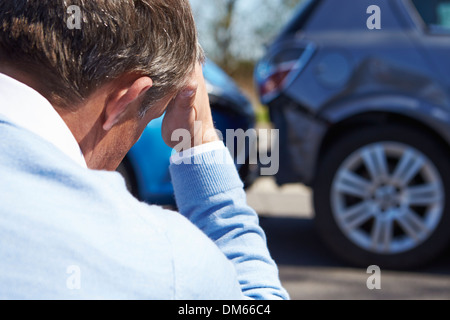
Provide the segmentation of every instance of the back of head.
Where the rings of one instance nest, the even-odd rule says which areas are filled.
[[[38,0],[0,0],[0,67],[7,65],[27,74],[40,83],[38,91],[54,105],[67,108],[81,103],[98,88],[124,74],[133,73],[150,77],[153,81],[154,85],[149,92],[148,101],[158,101],[171,92],[181,89],[187,77],[202,54],[198,44],[197,33],[188,0]],[[75,28],[70,27],[70,22],[74,19],[79,19],[79,25]],[[73,16],[74,12],[80,16]]]

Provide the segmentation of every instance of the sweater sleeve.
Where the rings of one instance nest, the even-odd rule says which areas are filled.
[[[222,148],[194,155],[190,158],[180,162],[172,164],[170,168],[178,207],[180,212],[208,236],[219,248],[233,265],[235,269],[242,293],[247,299],[264,300],[290,299],[288,295],[280,283],[278,269],[269,252],[264,232],[259,225],[259,220],[255,211],[247,205],[246,197],[243,186],[228,150],[224,146]]]

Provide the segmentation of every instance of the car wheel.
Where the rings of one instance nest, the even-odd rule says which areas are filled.
[[[365,267],[372,265],[394,269],[410,269],[425,265],[444,251],[450,240],[450,214],[447,199],[450,199],[450,175],[449,156],[444,146],[429,135],[406,126],[389,125],[380,127],[371,127],[352,132],[338,139],[326,153],[320,166],[314,188],[314,205],[316,213],[316,223],[319,233],[324,240],[338,255],[354,265]]]

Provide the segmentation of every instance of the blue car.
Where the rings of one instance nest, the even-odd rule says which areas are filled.
[[[141,138],[130,151],[117,170],[123,175],[132,194],[140,200],[152,204],[167,206],[175,206],[174,192],[168,167],[173,150],[164,143],[161,133],[162,117],[151,122],[145,130]],[[256,120],[254,109],[251,103],[227,74],[209,59],[204,66],[204,75],[207,85],[214,121],[217,129],[221,131],[226,138],[226,129],[241,129],[246,130],[254,128]],[[257,168],[248,162],[242,165],[235,163],[245,185],[250,186],[257,176]],[[240,151],[246,153],[247,159],[250,149]]]

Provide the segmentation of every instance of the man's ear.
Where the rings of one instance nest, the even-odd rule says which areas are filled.
[[[148,77],[140,77],[132,82],[131,85],[125,86],[117,86],[114,92],[110,94],[109,98],[106,103],[105,110],[105,117],[103,125],[103,129],[107,131],[111,130],[121,119],[127,112],[129,106],[133,103],[138,101],[153,85],[153,81]]]

